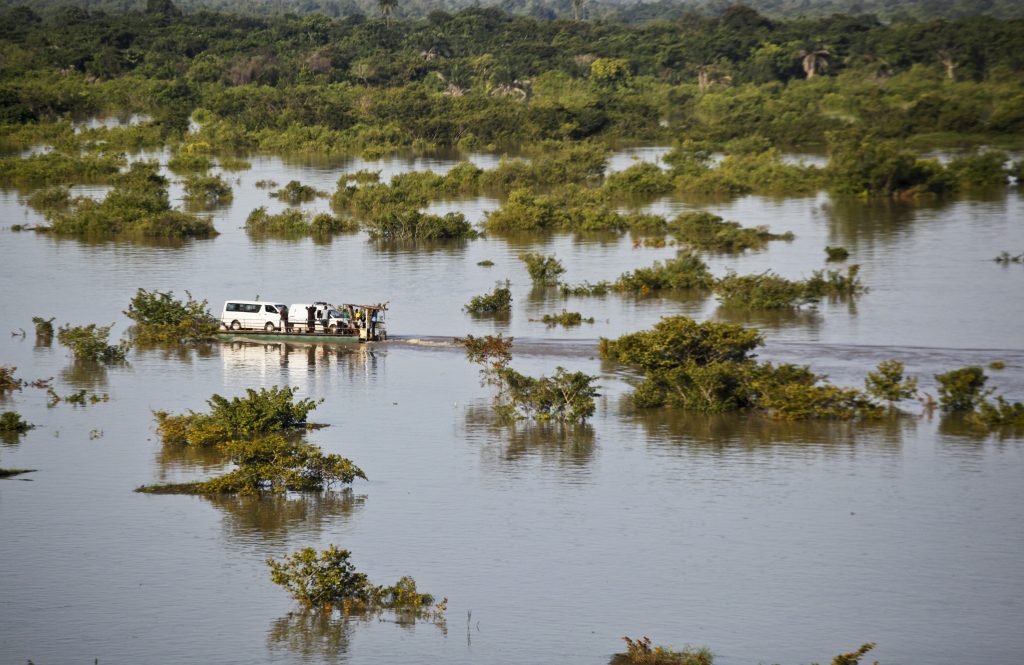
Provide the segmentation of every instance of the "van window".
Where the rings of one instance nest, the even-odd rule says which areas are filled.
[[[260,312],[260,305],[256,304],[239,304],[239,311],[247,313],[256,313]]]
[[[225,309],[229,312],[234,312],[239,311],[239,304],[237,303],[227,303]]]
[[[264,311],[268,313],[278,313],[276,308],[274,306],[270,305],[265,305],[264,307]]]

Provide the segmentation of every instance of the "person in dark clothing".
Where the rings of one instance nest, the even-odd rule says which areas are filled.
[[[290,331],[289,314],[287,306],[282,306],[281,311],[282,330],[286,332]]]
[[[311,305],[306,308],[307,314],[307,332],[313,332],[315,329],[315,321],[316,305]]]

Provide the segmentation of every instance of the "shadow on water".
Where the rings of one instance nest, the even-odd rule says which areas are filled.
[[[503,423],[489,404],[474,404],[466,408],[464,423],[468,438],[479,443],[481,452],[491,461],[499,465],[512,464],[538,457],[545,461],[553,461],[560,466],[582,468],[587,467],[594,459],[595,437],[594,428],[587,424],[568,426],[552,423],[521,422],[510,424]]]
[[[854,197],[834,197],[823,203],[821,209],[829,223],[829,241],[833,244],[844,246],[870,247],[878,244],[889,245],[903,240],[904,236],[912,230],[913,223],[922,212],[941,209],[950,205],[951,201],[936,199],[924,199],[917,201],[905,201],[889,198],[880,198],[865,200]]]
[[[724,322],[751,327],[773,330],[779,330],[798,326],[809,331],[815,331],[820,329],[823,319],[818,309],[813,307],[764,310],[718,306],[715,311],[714,318]]]
[[[219,495],[208,495],[201,498],[223,512],[222,525],[226,539],[238,543],[285,545],[290,536],[299,534],[306,538],[315,538],[326,526],[349,517],[364,505],[367,496],[354,494],[350,488],[340,491],[326,491],[319,493],[253,496]]]

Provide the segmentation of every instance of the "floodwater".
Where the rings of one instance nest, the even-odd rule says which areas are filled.
[[[667,313],[717,318],[763,327],[768,341],[762,357],[809,364],[842,385],[857,385],[879,360],[899,357],[933,394],[935,372],[1002,359],[1007,368],[987,373],[1007,398],[1024,400],[1024,266],[991,261],[1001,251],[1024,252],[1024,201],[1015,186],[997,194],[917,206],[832,200],[825,195],[783,199],[754,197],[698,203],[666,199],[648,207],[664,214],[701,207],[743,223],[796,233],[796,239],[738,257],[707,257],[714,273],[775,271],[794,278],[824,267],[824,245],[845,245],[870,290],[854,304],[828,303],[788,315],[752,315],[721,310],[712,299],[563,298],[532,289],[518,254],[528,250],[555,254],[566,264],[568,282],[598,281],[673,255],[674,248],[636,248],[628,237],[489,238],[420,248],[372,243],[361,233],[330,241],[253,239],[241,228],[250,209],[284,207],[255,182],[299,180],[330,192],[344,170],[446,169],[447,160],[303,163],[256,157],[251,170],[233,174],[234,204],[213,214],[220,237],[171,246],[59,239],[8,228],[40,221],[13,190],[0,192],[0,364],[15,365],[24,379],[53,377],[56,392],[108,393],[109,402],[48,407],[45,391],[28,387],[1,400],[0,410],[15,409],[38,428],[0,441],[0,467],[38,470],[0,483],[0,663],[105,663],[607,663],[625,635],[650,635],[657,644],[708,645],[720,664],[820,662],[872,640],[881,663],[1014,663],[1024,647],[1024,439],[978,433],[906,405],[914,415],[873,424],[787,424],[740,416],[707,417],[632,410],[623,398],[637,375],[597,359],[596,340],[649,327]],[[249,499],[135,495],[137,485],[205,477],[221,468],[207,456],[161,451],[151,411],[202,409],[208,396],[285,383],[323,402],[311,419],[331,426],[308,434],[310,442],[353,459],[370,477],[345,493]],[[137,287],[193,293],[218,310],[224,299],[390,301],[389,331],[400,339],[360,351],[267,344],[218,344],[187,350],[132,350],[128,365],[108,368],[75,365],[64,348],[33,343],[31,316],[56,317],[58,323],[128,323],[121,313]],[[265,559],[331,543],[352,550],[354,563],[379,584],[412,574],[422,590],[450,598],[445,627],[309,615],[270,581]],[[515,368],[536,375],[561,366],[600,375],[602,396],[591,424],[570,433],[535,426],[497,427],[489,415],[487,390],[449,337],[499,331],[517,337]],[[508,320],[472,319],[460,307],[505,278],[511,279],[515,310]],[[530,320],[566,307],[595,320],[567,331]],[[432,211],[460,210],[476,222],[497,203],[484,198],[433,204]],[[615,168],[660,154],[651,148],[615,156]],[[327,210],[323,199],[304,208]]]

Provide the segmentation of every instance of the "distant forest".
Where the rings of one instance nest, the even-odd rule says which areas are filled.
[[[580,18],[635,24],[661,20],[673,20],[688,14],[721,16],[734,0],[657,0],[646,2],[603,0],[400,0],[385,0],[395,18],[425,18],[433,11],[456,12],[464,8],[493,7],[513,15],[528,16],[539,19]],[[743,3],[770,18],[822,17],[835,14],[856,15],[873,15],[885,22],[989,16],[999,18],[1015,18],[1024,16],[1024,2],[1020,0],[750,0]],[[175,3],[185,13],[209,11],[258,16],[321,14],[333,18],[360,15],[372,16],[380,13],[381,0],[180,0]],[[30,3],[20,0],[0,0],[0,10],[25,5],[39,12],[64,7],[76,7],[92,11],[120,12],[145,10],[147,0],[34,0]]]

